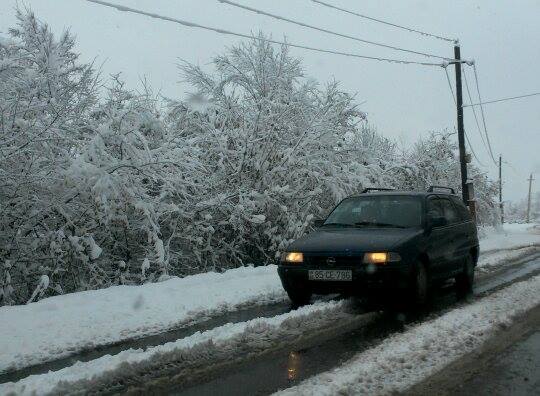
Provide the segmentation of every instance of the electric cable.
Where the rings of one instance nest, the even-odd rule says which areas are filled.
[[[493,152],[486,124],[485,115],[482,103],[481,95],[480,92],[478,75],[476,65],[477,64],[473,63],[473,69],[474,73],[477,92],[478,93],[479,103],[484,131],[486,137],[487,145],[488,146],[490,155],[495,164],[496,162],[495,157],[493,154]]]
[[[403,48],[372,41],[349,35],[336,32],[305,23],[257,9],[252,7],[246,6],[230,0],[217,0],[220,2],[226,4],[252,12],[270,17],[279,20],[291,23],[300,26],[315,30],[336,36],[353,40],[372,45],[390,49],[428,57],[442,59],[448,61],[455,61],[455,59],[446,57]]]
[[[180,24],[187,27],[198,28],[215,32],[221,34],[229,35],[276,44],[318,52],[345,56],[370,60],[382,61],[399,64],[410,64],[426,66],[437,66],[441,67],[445,66],[448,62],[439,63],[423,62],[407,60],[362,55],[360,54],[336,51],[323,49],[280,41],[235,32],[219,28],[211,27],[187,21],[152,13],[100,0],[86,0],[86,1],[108,7],[114,8],[120,11],[133,13]]]
[[[511,97],[504,98],[477,103],[473,103],[464,105],[461,107],[471,107],[488,104],[502,102],[517,99],[523,98],[540,95],[540,92],[535,92],[537,93],[534,93],[522,95]]]
[[[389,22],[362,14],[338,7],[328,3],[318,0],[310,0],[317,4],[331,8],[350,14],[369,20],[380,23],[397,28],[405,30],[410,32],[417,33],[423,36],[430,37],[438,39],[449,42],[458,43],[458,40],[430,33],[424,32],[419,30]]]
[[[485,149],[488,153],[489,154],[489,150],[480,125],[476,111],[475,107],[473,106],[472,108],[473,114],[477,128],[479,134]],[[462,68],[462,74],[464,78],[466,90],[468,97],[470,102],[472,102],[472,97],[469,86],[467,77],[466,72],[464,68]],[[497,165],[496,162],[495,165]]]

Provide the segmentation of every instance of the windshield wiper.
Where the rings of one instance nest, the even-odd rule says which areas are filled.
[[[361,221],[363,222],[358,222],[354,224],[357,227],[367,226],[386,227],[405,228],[407,228],[405,226],[387,223],[373,222],[365,221]]]
[[[330,223],[325,223],[320,227],[329,226],[339,226],[348,227],[352,227],[355,225],[348,223],[342,223],[336,222],[332,222]]]

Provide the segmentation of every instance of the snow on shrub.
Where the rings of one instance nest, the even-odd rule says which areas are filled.
[[[134,284],[212,270],[222,270],[249,264],[270,264],[289,243],[310,229],[313,218],[324,217],[339,200],[372,185],[424,190],[429,184],[459,185],[459,170],[455,145],[447,134],[432,135],[407,150],[380,135],[357,107],[354,97],[342,90],[337,82],[321,85],[305,75],[299,60],[291,56],[287,46],[278,47],[255,39],[236,45],[213,59],[210,72],[189,64],[180,65],[183,79],[191,85],[192,92],[185,101],[159,98],[147,86],[141,93],[128,90],[117,75],[102,87],[91,64],[81,63],[73,50],[74,38],[67,32],[56,39],[46,24],[37,20],[31,12],[17,12],[18,25],[0,40],[0,100],[2,144],[0,158],[0,304],[28,303],[49,295],[105,287],[116,284]],[[481,223],[491,223],[495,217],[494,184],[472,166]]]

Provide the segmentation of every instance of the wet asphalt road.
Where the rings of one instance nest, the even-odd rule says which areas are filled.
[[[396,314],[381,314],[374,321],[363,327],[340,334],[333,334],[327,339],[318,339],[314,343],[300,347],[278,351],[213,373],[212,377],[178,384],[170,383],[168,387],[159,389],[159,393],[174,395],[195,395],[199,396],[210,395],[265,395],[294,385],[309,377],[337,366],[349,359],[359,352],[382,340],[389,335],[402,329],[403,322],[396,320]],[[429,312],[407,317],[405,322],[409,324],[424,320],[489,293],[493,292],[514,282],[540,273],[540,258],[536,258],[486,276],[478,280],[475,287],[474,296],[470,296],[467,301],[458,301],[453,287],[449,286],[441,288],[433,298],[432,305]],[[144,393],[153,388],[130,390]]]
[[[489,368],[476,376],[460,385],[459,393],[464,396],[493,395],[501,395],[524,396],[540,395],[540,327],[525,336],[518,342],[498,356],[494,357]]]
[[[404,392],[404,396],[451,396],[455,395],[466,396],[526,396],[540,396],[540,305],[524,314],[518,318],[511,326],[501,329],[478,349],[454,361],[443,370],[423,380]]]

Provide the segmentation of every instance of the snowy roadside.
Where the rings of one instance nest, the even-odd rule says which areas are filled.
[[[497,230],[492,227],[480,228],[480,243],[482,252],[494,252],[504,250],[510,250],[521,247],[531,246],[540,243],[540,224],[505,224],[502,230]]]
[[[120,286],[47,298],[29,305],[0,307],[0,322],[2,326],[0,341],[0,373],[17,369],[68,356],[83,350],[124,340],[160,333],[173,328],[191,325],[217,315],[251,305],[266,304],[287,299],[281,286],[275,265],[264,267],[247,267],[230,270],[222,274],[208,273],[137,286]]]
[[[108,384],[114,383],[126,376],[137,376],[149,372],[158,373],[162,366],[169,368],[173,365],[176,374],[181,372],[188,378],[191,371],[197,371],[213,365],[232,361],[265,352],[272,348],[290,344],[306,335],[315,336],[326,330],[349,325],[371,320],[375,313],[358,316],[354,314],[347,313],[345,308],[347,301],[328,301],[315,303],[284,314],[269,318],[261,318],[239,323],[231,323],[169,343],[146,349],[130,349],[113,356],[109,355],[87,362],[78,362],[72,366],[57,371],[39,375],[33,375],[15,383],[0,384],[0,394],[10,394],[23,395],[57,393],[76,393],[91,389],[107,388]]]
[[[479,233],[484,234],[480,240],[480,255],[478,265],[479,272],[489,272],[495,268],[499,267],[506,261],[514,261],[531,255],[540,251],[540,226],[528,224],[506,224],[503,230],[496,230],[492,228],[483,229]]]
[[[517,283],[467,306],[456,309],[438,318],[412,327],[405,332],[388,337],[379,345],[359,354],[341,366],[308,379],[298,385],[278,392],[279,396],[296,395],[377,394],[381,395],[402,392],[441,369],[458,358],[478,348],[499,330],[512,324],[516,318],[540,304],[540,275],[529,280]]]
[[[81,351],[126,340],[161,333],[171,329],[199,323],[209,318],[250,305],[261,305],[286,300],[275,265],[263,267],[234,269],[221,274],[209,273],[180,278],[174,278],[163,282],[136,286],[120,286],[53,297],[23,306],[0,307],[0,322],[2,326],[2,336],[0,340],[0,373],[10,371],[76,354]],[[504,233],[491,229],[483,230],[479,263],[479,271],[489,271],[507,261],[523,257],[537,251],[540,246],[540,231],[528,225],[506,225]]]

